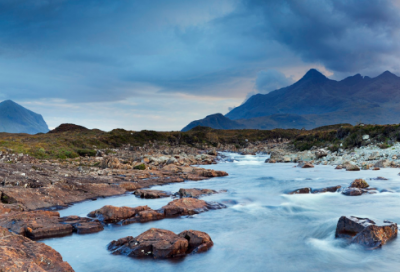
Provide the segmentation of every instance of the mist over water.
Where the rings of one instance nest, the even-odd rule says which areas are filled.
[[[63,257],[77,272],[92,271],[220,271],[369,271],[397,271],[400,253],[400,242],[397,238],[379,250],[369,251],[355,245],[349,245],[343,240],[333,239],[338,218],[343,215],[365,217],[378,220],[389,220],[400,224],[400,178],[398,169],[384,169],[377,171],[346,172],[345,170],[336,170],[331,166],[316,166],[310,169],[294,168],[295,164],[264,164],[265,156],[245,156],[234,154],[225,154],[232,157],[234,161],[205,167],[228,172],[229,176],[202,181],[173,184],[151,188],[175,192],[182,188],[205,188],[217,190],[227,189],[227,192],[201,198],[207,201],[216,201],[225,203],[229,208],[220,210],[213,210],[193,216],[120,226],[110,225],[103,231],[95,234],[79,235],[75,234],[61,238],[46,239],[42,241],[61,253]],[[106,249],[108,242],[127,236],[136,236],[152,227],[166,229],[178,233],[184,230],[191,229],[207,232],[215,242],[213,248],[205,253],[190,255],[183,259],[173,260],[135,259],[124,256],[114,256]],[[141,199],[131,194],[122,196],[89,201],[77,204],[60,212],[61,216],[73,215],[86,216],[89,212],[105,205],[126,206],[134,207],[145,204],[154,209],[160,208],[170,202],[172,198],[156,199]],[[382,193],[350,197],[337,193],[330,193],[311,195],[288,195],[284,193],[303,187],[319,188],[337,185],[348,186],[355,178],[365,178],[370,185],[379,189],[392,189],[395,193]],[[381,176],[390,179],[385,181],[369,180]]]

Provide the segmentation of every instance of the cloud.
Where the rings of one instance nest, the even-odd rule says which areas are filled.
[[[261,70],[257,75],[256,81],[255,83],[255,87],[259,93],[265,94],[270,92],[281,88],[286,87],[294,83],[294,82],[292,78],[288,78],[282,73],[278,71],[274,70]]]

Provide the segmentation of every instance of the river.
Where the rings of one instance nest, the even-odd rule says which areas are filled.
[[[246,156],[235,154],[229,154],[235,161],[205,167],[228,172],[229,176],[195,182],[191,181],[152,188],[175,192],[182,188],[205,188],[217,190],[227,189],[227,192],[201,198],[207,201],[215,201],[227,203],[228,209],[214,210],[193,216],[120,226],[109,225],[100,233],[81,235],[75,234],[61,238],[46,239],[41,241],[57,250],[76,272],[103,271],[125,272],[131,271],[241,271],[398,271],[400,251],[400,239],[395,239],[379,250],[369,251],[357,245],[349,245],[344,241],[333,238],[338,218],[343,215],[364,217],[400,223],[400,178],[398,169],[384,169],[377,171],[346,172],[345,170],[336,170],[331,166],[316,166],[310,169],[294,168],[295,164],[264,164],[265,156]],[[113,255],[106,249],[108,242],[127,236],[136,236],[152,227],[166,229],[178,233],[184,230],[191,229],[207,232],[215,242],[213,248],[205,253],[190,255],[183,259],[171,260],[137,259]],[[106,205],[134,207],[144,205],[157,209],[170,202],[172,198],[156,199],[141,199],[129,194],[127,195],[82,202],[60,211],[61,216],[74,215],[85,216],[91,211]],[[355,178],[365,178],[372,188],[391,189],[396,193],[382,193],[358,196],[345,196],[339,193],[329,193],[313,195],[287,195],[285,192],[304,187],[320,188],[337,185],[348,186]],[[369,180],[380,175],[389,179],[385,181]]]

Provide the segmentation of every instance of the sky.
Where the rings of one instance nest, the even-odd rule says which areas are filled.
[[[129,0],[24,0],[0,0],[0,100],[10,99],[42,115],[51,129],[62,123],[71,123],[109,131],[117,127],[132,130],[148,129],[161,131],[180,130],[190,122],[214,113],[226,113],[252,95],[258,93],[265,93],[290,85],[300,78],[311,68],[315,68],[329,77],[338,80],[356,74],[375,76],[387,70],[400,76],[400,1],[378,0],[156,0],[143,1]]]

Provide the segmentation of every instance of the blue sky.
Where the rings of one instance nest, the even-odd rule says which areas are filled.
[[[161,0],[157,1],[53,0],[0,0],[0,100],[11,99],[34,111],[42,114],[51,128],[67,122],[105,130],[116,128],[132,129],[179,130],[191,121],[216,112],[227,113],[229,108],[240,105],[246,97],[256,93],[265,93],[297,81],[309,68],[316,68],[334,80],[358,73],[374,76],[388,70],[400,75],[399,58],[400,3],[396,1],[380,0],[208,0],[197,1]]]

